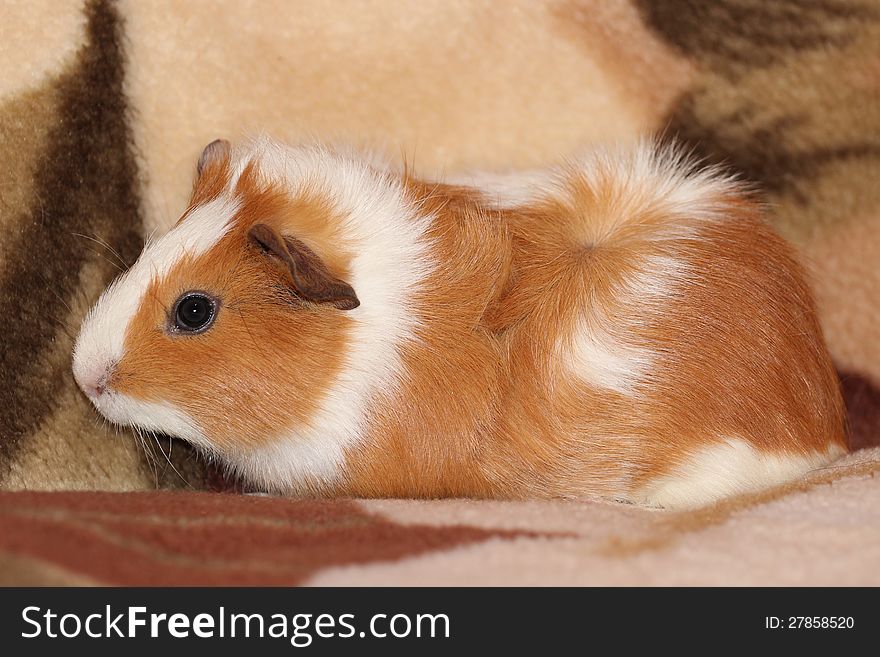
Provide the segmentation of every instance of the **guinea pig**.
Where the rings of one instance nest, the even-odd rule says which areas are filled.
[[[261,490],[304,496],[535,498],[601,498],[664,507],[690,507],[797,478],[845,453],[845,425],[842,399],[805,276],[789,245],[764,222],[761,208],[734,179],[690,162],[678,149],[646,141],[632,146],[597,148],[556,167],[519,174],[465,176],[455,183],[419,179],[408,170],[351,150],[315,144],[291,146],[263,137],[236,145],[217,140],[203,150],[188,208],[169,232],[147,243],[138,261],[106,290],[84,320],[72,360],[75,379],[100,413],[113,423],[176,436],[193,444]]]

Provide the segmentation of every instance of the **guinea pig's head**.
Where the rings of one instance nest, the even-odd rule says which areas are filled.
[[[290,147],[263,139],[233,148],[225,141],[213,142],[201,156],[190,206],[170,232],[148,242],[136,263],[107,289],[85,319],[75,346],[73,369],[76,380],[98,411],[112,422],[180,437],[207,451],[261,485],[278,490],[313,489],[340,477],[346,448],[361,437],[367,406],[378,390],[393,386],[399,369],[398,345],[412,330],[406,281],[417,279],[420,237],[399,182],[364,161],[320,147]]]

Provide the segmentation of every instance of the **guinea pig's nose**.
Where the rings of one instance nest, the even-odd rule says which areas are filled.
[[[90,399],[97,399],[105,393],[108,387],[108,383],[113,367],[88,367],[84,368],[76,367],[74,370],[74,377],[78,385],[87,395]]]

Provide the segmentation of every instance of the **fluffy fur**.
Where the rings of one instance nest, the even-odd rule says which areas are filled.
[[[231,149],[214,149],[197,180],[189,209],[169,233],[147,247],[137,264],[102,297],[82,327],[73,364],[77,380],[108,419],[179,435],[209,451],[262,487],[300,494],[382,496],[576,497],[591,494],[650,504],[687,506],[795,476],[844,452],[842,401],[804,277],[787,244],[769,229],[737,184],[711,171],[699,171],[676,151],[646,143],[619,149],[599,149],[555,169],[518,176],[473,176],[482,186],[426,182],[365,156],[315,145],[292,147],[263,139]],[[304,243],[333,276],[354,288],[361,305],[349,311],[304,299],[287,271],[247,239],[256,223]],[[221,300],[215,324],[202,335],[180,335],[168,330],[169,308],[187,290],[205,290]]]

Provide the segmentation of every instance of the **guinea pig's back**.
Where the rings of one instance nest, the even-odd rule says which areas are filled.
[[[789,245],[762,220],[759,208],[747,200],[735,183],[711,172],[697,172],[673,152],[646,146],[624,155],[597,156],[573,165],[557,176],[554,191],[512,215],[521,274],[507,302],[526,317],[511,353],[522,362],[519,408],[537,396],[555,417],[536,430],[555,446],[556,460],[547,458],[548,451],[525,456],[539,441],[516,442],[525,462],[551,464],[533,468],[528,476],[556,494],[574,494],[580,490],[664,506],[690,506],[788,480],[831,460],[845,451],[844,411],[836,374],[829,358],[805,276]],[[512,417],[510,434],[529,423],[526,417]]]

